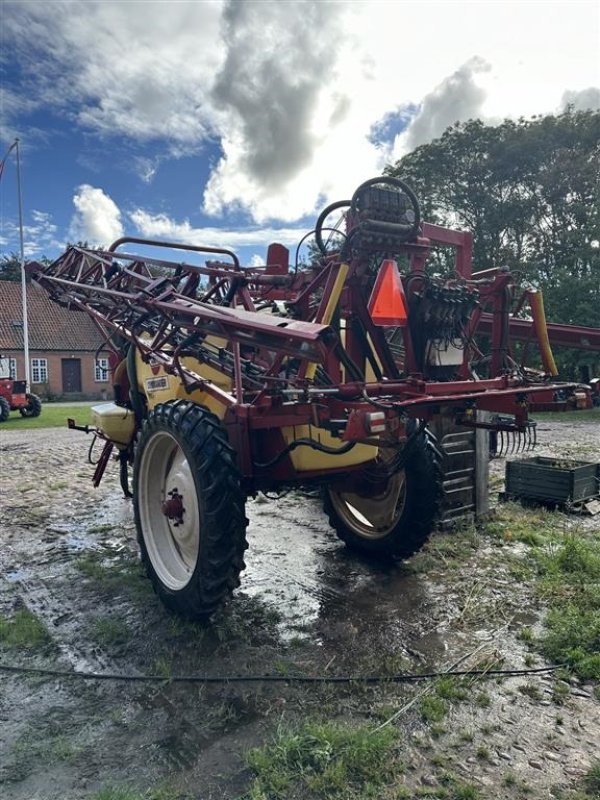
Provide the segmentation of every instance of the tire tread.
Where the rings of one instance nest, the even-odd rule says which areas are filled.
[[[227,434],[220,420],[206,408],[185,399],[157,405],[142,426],[134,469],[134,510],[142,559],[148,575],[158,596],[169,609],[184,617],[199,620],[206,619],[220,607],[234,588],[240,585],[239,574],[245,567],[243,555],[247,548],[246,533],[245,499],[240,483],[240,474],[236,466],[235,452],[227,440]],[[154,569],[145,546],[136,497],[139,477],[139,455],[152,435],[161,430],[168,432],[180,442],[185,441],[186,455],[191,456],[200,501],[204,509],[198,561],[189,583],[180,590],[174,591],[163,585]]]
[[[395,528],[387,535],[379,539],[369,539],[362,537],[350,528],[338,513],[331,500],[329,490],[325,492],[324,509],[330,524],[340,539],[350,548],[371,556],[399,559],[408,558],[423,547],[433,528],[440,511],[443,493],[442,488],[442,459],[435,437],[427,428],[420,436],[405,466],[407,498],[405,508]]]

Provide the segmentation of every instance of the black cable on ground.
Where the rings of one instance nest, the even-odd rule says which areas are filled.
[[[259,675],[209,676],[195,675],[166,677],[157,675],[125,675],[110,673],[99,673],[76,671],[70,671],[2,664],[0,662],[0,671],[15,674],[28,674],[46,677],[88,680],[111,680],[127,682],[186,683],[194,683],[217,684],[261,682],[321,684],[347,684],[354,683],[361,684],[408,683],[444,677],[454,677],[477,676],[482,677],[517,676],[551,672],[563,668],[564,664],[537,668],[497,670],[463,670],[383,676],[379,675],[363,676],[325,676]]]

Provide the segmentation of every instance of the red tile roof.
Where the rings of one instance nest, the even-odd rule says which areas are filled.
[[[51,301],[47,292],[35,284],[27,283],[27,299],[29,346],[31,350],[61,351],[62,350],[95,352],[103,343],[103,338],[91,319],[86,313],[66,309]],[[0,281],[0,351],[23,349],[22,303],[21,282]]]

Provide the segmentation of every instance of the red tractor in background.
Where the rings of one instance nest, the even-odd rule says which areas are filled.
[[[18,410],[23,417],[36,417],[40,415],[42,408],[41,399],[36,395],[26,391],[26,382],[22,380],[13,380],[10,375],[10,359],[0,355],[0,422],[6,421],[10,414],[11,410]]]

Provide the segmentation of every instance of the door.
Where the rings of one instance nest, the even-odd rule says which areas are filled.
[[[73,393],[81,393],[81,359],[62,359],[62,389],[64,394]]]

